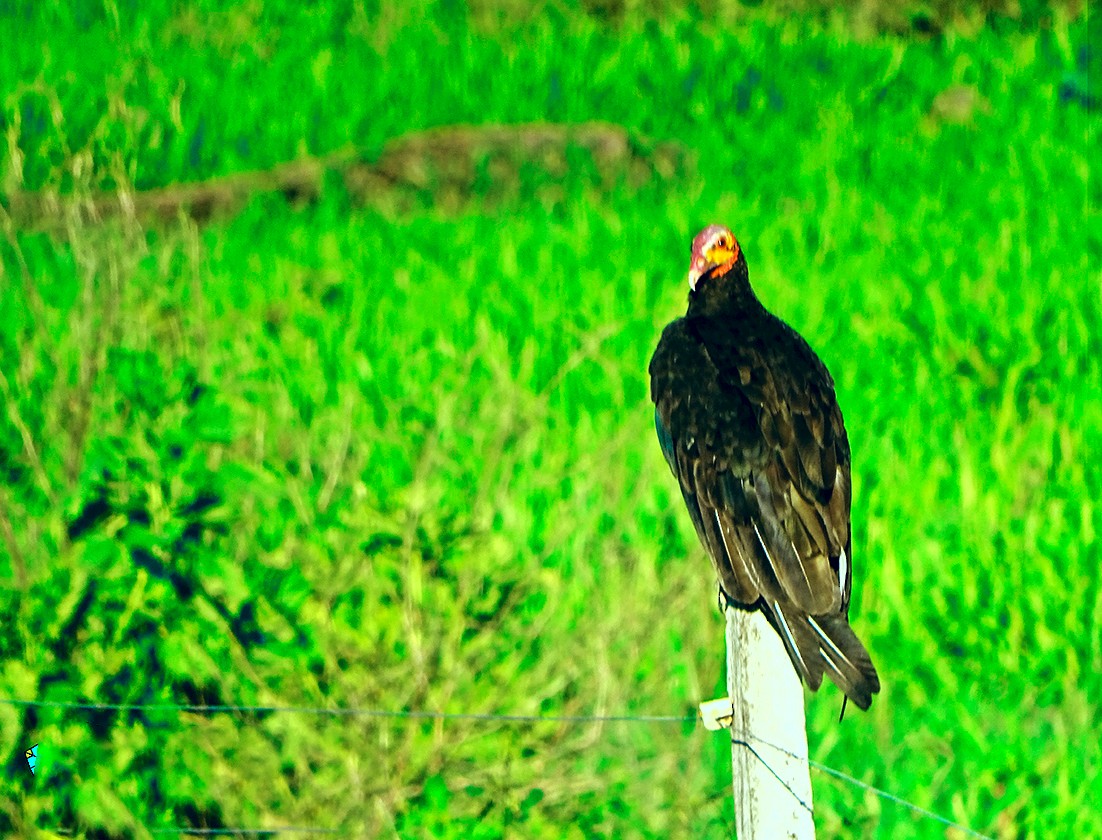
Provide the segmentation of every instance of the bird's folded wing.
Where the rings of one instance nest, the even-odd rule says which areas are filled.
[[[680,334],[667,343],[667,359],[657,352],[652,367],[652,391],[656,404],[656,424],[665,457],[678,479],[698,533],[714,561],[726,593],[735,600],[753,603],[759,595],[767,601],[787,602],[811,615],[839,611],[848,603],[849,574],[839,561],[849,550],[849,451],[829,376],[800,338],[791,365],[767,355],[771,348],[753,344],[737,346],[713,342],[703,354]],[[794,374],[803,369],[810,377]]]
[[[744,487],[744,493],[754,499],[758,513],[754,520],[776,576],[792,604],[814,616],[841,610],[848,604],[849,574],[840,561],[850,550],[849,495],[849,452],[844,427],[829,375],[805,343],[791,332],[794,341],[784,344],[791,358],[778,357],[774,348],[751,347],[740,355],[737,365],[720,367],[720,383],[723,390],[740,392],[755,405],[760,432],[769,454]]]

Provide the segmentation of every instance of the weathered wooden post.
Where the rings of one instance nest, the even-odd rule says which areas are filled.
[[[701,713],[708,728],[728,727],[731,733],[734,800],[738,840],[811,840],[815,837],[802,685],[777,633],[773,630],[762,612],[726,608],[727,675],[729,698],[701,703]]]

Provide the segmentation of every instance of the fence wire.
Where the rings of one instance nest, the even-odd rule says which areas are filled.
[[[603,715],[515,714],[376,709],[359,707],[339,708],[300,706],[250,705],[134,704],[120,704],[30,700],[0,698],[0,704],[26,708],[30,707],[67,709],[75,711],[117,711],[166,712],[204,714],[257,714],[280,713],[303,714],[320,716],[407,719],[495,721],[519,723],[553,722],[577,724],[626,722],[631,723],[686,724],[699,722],[699,715]],[[971,837],[988,840],[993,838],[896,795],[815,760],[808,759],[809,765],[816,770],[907,809],[920,816],[961,831]],[[279,833],[322,834],[337,833],[336,829],[288,826],[268,829],[204,829],[172,828],[151,830],[152,834],[201,835],[271,835]],[[751,734],[741,736],[796,758],[801,758],[786,749]],[[773,770],[755,749],[751,751],[768,769]]]
[[[229,828],[217,829],[173,828],[163,829],[151,829],[150,834],[179,835],[212,836],[242,835],[259,836],[274,835],[284,833],[309,834],[334,834],[339,832],[335,829],[286,826],[264,829]]]

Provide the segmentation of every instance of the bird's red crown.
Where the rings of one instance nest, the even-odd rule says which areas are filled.
[[[713,224],[706,227],[696,235],[692,242],[690,267],[688,277],[690,287],[695,291],[697,282],[703,274],[713,268],[720,267],[719,273],[725,273],[737,263],[741,255],[741,247],[731,231],[723,225]]]

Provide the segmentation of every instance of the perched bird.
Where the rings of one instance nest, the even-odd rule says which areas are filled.
[[[818,690],[825,672],[859,708],[867,709],[881,686],[868,653],[847,621],[852,579],[850,448],[830,373],[802,337],[764,308],[751,289],[742,248],[728,228],[711,224],[692,240],[687,314],[666,326],[649,366],[658,437],[667,462],[676,477],[698,535],[711,558],[726,603],[762,611],[779,634],[796,669],[809,688]]]

